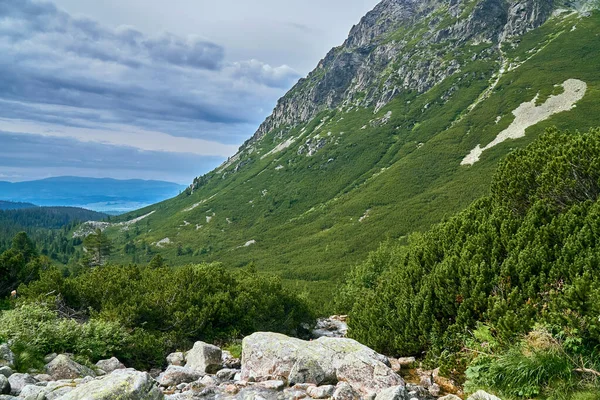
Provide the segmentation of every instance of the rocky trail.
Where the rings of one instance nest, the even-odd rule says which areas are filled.
[[[319,320],[313,333],[320,337],[314,340],[306,341],[276,333],[258,332],[243,339],[241,360],[213,345],[197,341],[191,350],[169,354],[166,359],[168,366],[165,370],[139,371],[127,367],[115,358],[100,361],[92,368],[76,363],[68,354],[52,354],[47,356],[45,370],[19,373],[13,371],[15,357],[7,344],[0,345],[0,400],[141,400],[244,399],[261,400],[311,399],[356,400],[364,399],[385,400],[460,400],[455,394],[446,394],[449,390],[461,394],[452,382],[438,376],[437,371],[425,371],[412,369],[415,365],[415,358],[394,359],[381,355],[354,340],[342,337],[347,329],[344,318],[340,316]],[[479,391],[468,400],[498,400],[495,397]],[[407,384],[401,375],[410,372],[420,382]]]

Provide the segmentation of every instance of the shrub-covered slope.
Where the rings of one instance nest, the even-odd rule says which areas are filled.
[[[514,148],[524,147],[550,126],[576,131],[600,125],[600,114],[596,112],[600,97],[600,76],[597,72],[599,48],[600,14],[556,9],[567,5],[556,2],[529,1],[516,10],[512,2],[482,1],[432,2],[386,1],[354,28],[345,45],[332,51],[319,67],[282,99],[272,118],[224,166],[196,180],[181,196],[121,217],[121,221],[147,216],[129,227],[115,226],[107,229],[118,250],[114,257],[120,261],[147,261],[156,253],[161,253],[173,264],[216,260],[235,267],[255,262],[259,270],[278,273],[286,279],[326,283],[336,279],[387,238],[401,238],[415,231],[422,230],[462,209],[476,199],[488,193],[490,180],[499,161]],[[477,145],[485,146],[502,133],[509,136],[524,130],[526,136],[507,140],[483,152],[474,165],[460,165]],[[309,103],[319,105],[314,111],[299,111],[298,118],[286,118],[288,107],[309,107]],[[353,72],[349,82],[337,82],[346,65]],[[493,6],[499,17],[492,20],[482,12]],[[527,118],[533,107],[542,120]],[[386,87],[397,90],[388,97],[383,96]],[[562,85],[569,80],[578,90]]]
[[[458,215],[422,234],[411,235],[406,246],[387,244],[371,255],[369,261],[354,270],[340,299],[342,307],[350,309],[350,335],[358,340],[388,354],[417,355],[425,353],[434,357],[459,358],[477,325],[485,322],[489,329],[478,354],[487,356],[482,368],[471,370],[471,377],[475,382],[502,390],[510,397],[532,397],[559,375],[543,371],[560,361],[563,368],[560,379],[571,382],[571,374],[592,378],[600,366],[597,350],[600,344],[599,315],[600,259],[600,129],[585,133],[551,131],[526,148],[512,153],[501,164],[493,180],[491,194],[477,201]],[[524,347],[516,347],[503,356],[489,354],[503,347],[508,347],[535,328],[545,342],[545,347],[530,337]]]

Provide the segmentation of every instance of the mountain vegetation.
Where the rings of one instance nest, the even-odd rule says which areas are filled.
[[[600,371],[600,360],[597,355],[600,339],[598,328],[600,275],[600,130],[584,133],[550,131],[525,149],[515,151],[501,163],[491,185],[491,194],[475,202],[464,211],[424,233],[411,235],[407,245],[388,243],[370,255],[368,262],[354,269],[340,298],[340,304],[350,311],[351,336],[387,354],[418,355],[425,353],[433,359],[443,359],[450,370],[462,372],[461,363],[473,362],[468,371],[469,384],[490,387],[505,396],[523,398],[541,395],[553,398],[555,389],[572,389],[586,378],[597,384],[593,371]],[[480,341],[475,351],[465,343]],[[558,369],[542,373],[536,369],[545,367]],[[478,328],[480,335],[470,333]],[[524,342],[514,346],[523,336]]]
[[[73,238],[70,233],[74,227],[84,221],[106,219],[108,215],[84,209],[71,207],[34,207],[28,208],[5,210],[0,210],[0,253],[12,247],[13,237],[20,232],[25,232],[33,241],[41,253],[62,264],[68,264],[70,260],[75,261],[81,257],[81,250],[76,247],[82,244],[82,238]]]
[[[355,26],[344,44],[331,50],[315,69],[279,101],[273,113],[225,164],[198,179],[174,198],[123,215],[74,225],[85,213],[64,217],[38,208],[0,212],[7,222],[0,244],[0,298],[17,288],[17,297],[0,303],[0,342],[10,342],[16,351],[18,369],[40,368],[47,352],[68,352],[85,364],[116,355],[128,365],[146,369],[163,365],[167,352],[189,348],[196,340],[230,344],[259,329],[302,336],[308,322],[331,311],[349,314],[349,336],[389,356],[416,356],[424,367],[437,367],[468,393],[484,389],[508,399],[596,399],[600,382],[600,113],[596,112],[600,101],[600,12],[597,0],[384,0]]]
[[[411,2],[385,0],[355,27],[345,44],[332,50],[316,69],[290,91],[261,128],[226,164],[198,179],[178,197],[117,218],[119,222],[147,216],[128,230],[113,225],[105,231],[114,243],[113,262],[147,262],[157,253],[173,264],[220,262],[235,268],[254,263],[260,271],[277,274],[293,287],[308,288],[315,297],[322,296],[320,303],[328,303],[334,283],[386,240],[405,240],[410,233],[425,230],[489,193],[491,179],[499,162],[514,149],[525,147],[551,126],[574,131],[600,126],[597,109],[599,79],[596,66],[600,13],[587,11],[583,4],[526,0],[520,8],[507,1]],[[521,128],[524,136],[506,140],[485,151],[473,165],[460,165],[473,150]],[[523,107],[539,107],[547,118],[539,122],[522,117],[532,113],[517,111]]]

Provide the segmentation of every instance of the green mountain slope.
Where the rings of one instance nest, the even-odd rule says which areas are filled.
[[[579,131],[600,125],[600,77],[597,66],[600,59],[600,13],[590,11],[594,2],[553,2],[533,0],[519,3],[496,0],[442,1],[385,0],[355,27],[345,44],[333,50],[306,79],[300,81],[278,104],[273,114],[225,165],[196,180],[185,193],[172,199],[118,218],[118,222],[143,217],[132,224],[107,227],[118,249],[129,249],[113,255],[118,261],[143,261],[160,252],[172,264],[218,260],[234,268],[254,262],[259,270],[279,273],[287,280],[313,281],[312,288],[329,285],[386,239],[402,238],[412,231],[422,230],[460,210],[489,191],[490,179],[499,161],[514,148],[524,147],[550,126]],[[476,146],[485,147],[500,134],[515,134],[525,129],[525,137],[505,141],[483,152],[474,165],[460,165]]]

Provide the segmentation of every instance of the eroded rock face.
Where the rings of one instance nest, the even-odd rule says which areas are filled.
[[[112,400],[116,399],[123,400],[162,400],[164,396],[155,382],[148,373],[136,371],[132,369],[119,369],[104,377],[84,384],[78,387],[61,397],[61,400]]]
[[[402,378],[391,370],[387,358],[351,339],[323,337],[309,342],[274,333],[256,333],[244,339],[243,344],[242,369],[242,379],[261,381],[277,379],[285,380],[292,385],[296,383],[309,383],[320,385],[329,383],[334,384],[340,381],[346,382],[356,391],[364,395],[371,395],[389,387],[405,385]]]
[[[194,344],[192,349],[187,353],[186,358],[187,361],[185,367],[195,370],[201,373],[216,373],[222,366],[222,353],[221,349],[213,345],[212,345],[199,341]]]
[[[87,367],[79,364],[72,360],[67,355],[59,355],[48,364],[45,367],[45,372],[56,380],[82,378],[88,376],[94,377],[95,375],[94,371]]]
[[[310,121],[322,111],[338,108],[363,107],[374,107],[377,112],[396,97],[406,92],[413,91],[424,93],[447,78],[464,70],[470,62],[482,59],[493,61],[501,60],[499,45],[540,26],[552,15],[554,3],[547,0],[480,0],[476,2],[431,0],[383,0],[356,25],[352,29],[346,41],[340,46],[332,49],[311,73],[296,84],[277,104],[273,112],[263,123],[255,134],[240,150],[228,165],[232,165],[243,154],[250,155],[253,148],[266,134],[282,127],[290,127]],[[490,48],[473,59],[457,55],[469,43],[491,43]],[[280,139],[284,142],[289,138],[284,136]],[[238,163],[236,171],[244,166]]]

